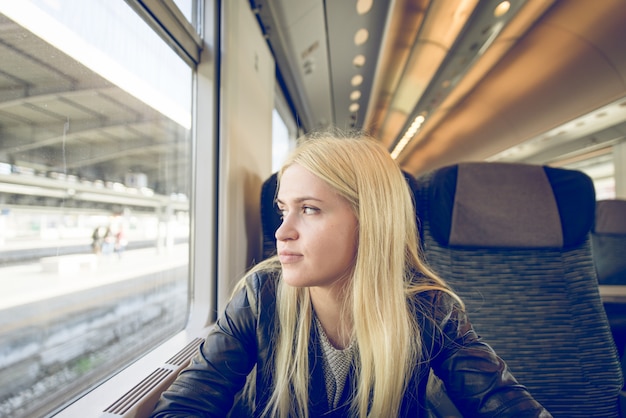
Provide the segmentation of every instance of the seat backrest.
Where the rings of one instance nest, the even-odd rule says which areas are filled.
[[[626,199],[597,201],[595,223],[592,229],[591,239],[592,249],[596,271],[601,289],[608,296],[603,303],[607,314],[618,353],[622,358],[622,370],[626,371],[626,304],[623,297],[613,297],[615,286],[626,286]]]
[[[626,200],[617,199],[619,200],[606,200],[598,201],[596,205],[596,217],[591,236],[592,250],[599,282],[601,285],[626,285]]]
[[[417,206],[424,256],[431,268],[445,279],[465,301],[469,316],[477,331],[507,363],[515,376],[555,417],[618,417],[618,398],[623,379],[618,358],[600,297],[591,254],[589,235],[594,218],[595,192],[591,179],[581,172],[533,165],[485,162],[460,164],[443,168],[418,178]]]
[[[260,205],[262,234],[262,247],[263,259],[270,257],[276,253],[276,244],[275,233],[281,223],[281,220],[276,202],[276,198],[278,177],[278,173],[276,171],[268,178],[263,183],[261,191]]]

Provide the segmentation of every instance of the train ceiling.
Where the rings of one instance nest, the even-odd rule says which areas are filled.
[[[390,2],[379,0],[337,1],[307,0],[250,0],[251,6],[275,56],[278,69],[304,131],[322,129],[330,125],[365,130],[381,140],[408,171],[418,174],[439,166],[460,161],[485,159],[547,163],[594,149],[605,148],[624,139],[626,131],[626,58],[623,47],[626,36],[626,2],[619,0],[588,1],[584,0],[445,0],[398,0]]]

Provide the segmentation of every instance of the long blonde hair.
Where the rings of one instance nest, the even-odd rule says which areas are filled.
[[[351,283],[348,290],[344,307],[346,317],[353,321],[352,336],[358,347],[356,386],[352,400],[352,414],[363,417],[396,416],[399,412],[405,390],[414,368],[420,360],[421,346],[421,331],[408,301],[417,293],[435,289],[449,293],[457,299],[445,282],[430,271],[420,258],[418,251],[418,235],[413,204],[407,183],[401,171],[385,149],[375,141],[363,135],[350,135],[334,132],[307,137],[288,159],[279,173],[279,178],[287,167],[297,163],[319,177],[350,202],[358,221],[358,248]],[[277,308],[278,322],[273,391],[265,412],[267,416],[285,417],[290,416],[308,417],[309,361],[309,341],[313,313],[308,289],[291,287],[279,280],[277,292]],[[264,264],[276,266],[275,259]]]

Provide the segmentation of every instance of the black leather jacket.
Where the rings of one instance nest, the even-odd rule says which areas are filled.
[[[235,295],[189,365],[162,395],[152,417],[225,417],[231,409],[236,395],[244,385],[247,376],[256,364],[256,411],[246,416],[259,416],[271,395],[273,366],[271,362],[274,345],[273,333],[275,318],[276,279],[269,274],[258,273],[248,277],[244,288]],[[426,417],[426,386],[430,369],[442,380],[449,396],[465,417],[547,417],[551,416],[509,372],[506,365],[489,346],[480,340],[463,312],[456,308],[449,296],[441,292],[427,292],[416,297],[414,306],[423,331],[424,360],[416,367],[403,400],[400,417]],[[349,416],[348,408],[349,402],[341,402],[338,409],[331,411],[328,406],[321,362],[315,361],[321,354],[316,333],[312,327],[310,355],[309,416],[344,417]],[[347,389],[342,400],[349,400],[349,394]]]

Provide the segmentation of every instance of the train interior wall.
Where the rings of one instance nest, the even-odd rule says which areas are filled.
[[[220,139],[220,166],[221,172],[218,217],[218,277],[223,278],[218,289],[218,312],[222,310],[234,284],[247,268],[260,260],[261,250],[259,210],[261,184],[271,174],[272,148],[272,112],[274,108],[275,67],[272,55],[262,35],[248,4],[245,0],[224,2],[224,37],[221,74],[221,109],[222,115]]]

